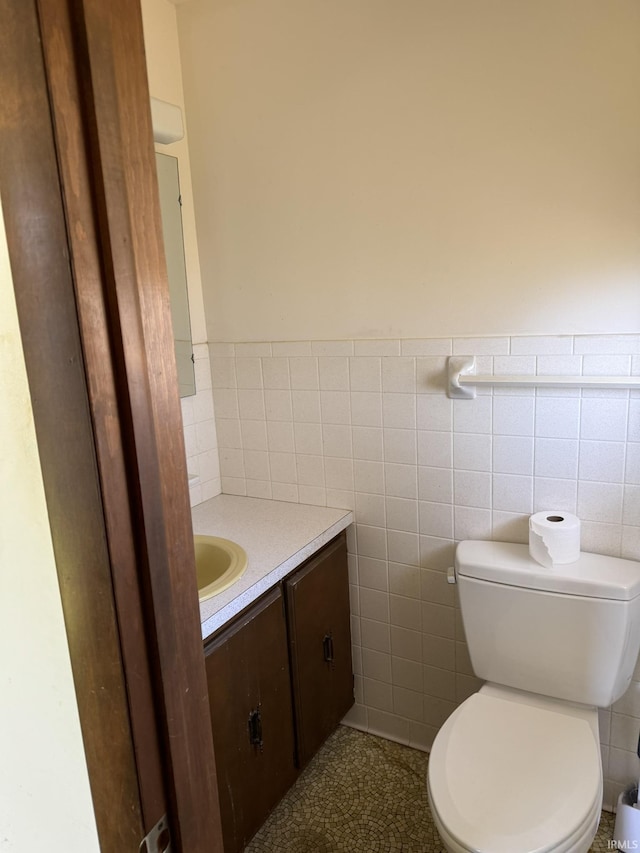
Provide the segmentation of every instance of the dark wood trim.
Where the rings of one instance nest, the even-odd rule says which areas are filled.
[[[35,4],[26,0],[3,0],[0,39],[0,92],[2,103],[2,123],[0,135],[0,189],[49,517],[98,832],[103,850],[137,851],[143,828],[129,721],[128,705],[112,589],[110,563],[96,471],[96,460],[63,209]]]
[[[177,853],[214,853],[222,848],[215,768],[196,585],[184,446],[161,231],[140,8],[133,0],[2,0],[0,91],[3,96],[0,141],[0,188],[55,553],[100,843],[104,851],[135,851],[165,803]]]
[[[52,114],[55,123],[59,169],[64,191],[65,210],[74,276],[78,316],[83,348],[104,510],[127,688],[130,700],[131,722],[144,824],[147,829],[154,826],[167,811],[160,742],[144,618],[145,605],[138,574],[136,546],[127,477],[126,455],[120,421],[121,408],[109,335],[109,317],[103,285],[104,273],[102,256],[96,226],[98,212],[94,203],[94,189],[97,181],[91,170],[90,153],[86,130],[81,123],[84,73],[77,74],[74,52],[74,29],[67,0],[38,0],[40,20]]]
[[[156,678],[156,700],[159,705],[174,835],[179,849],[193,853],[214,851],[221,836],[215,766],[201,634],[184,444],[162,236],[140,6],[130,0],[76,0],[75,9],[79,38],[83,42],[86,79],[85,101],[93,130],[91,134],[94,171],[101,175],[98,218],[107,278],[108,308],[121,395],[127,395],[127,422],[120,418],[129,452],[127,463],[131,483],[137,490],[136,530],[140,563],[148,600],[147,614]]]

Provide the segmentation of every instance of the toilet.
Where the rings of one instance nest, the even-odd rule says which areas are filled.
[[[547,569],[530,558],[527,545],[466,540],[457,545],[455,571],[464,629],[474,672],[487,683],[453,712],[437,734],[429,758],[427,785],[432,815],[447,852],[456,853],[587,853],[597,830],[602,803],[602,773],[597,708],[610,706],[625,692],[631,680],[640,648],[640,562],[585,553],[574,563]]]

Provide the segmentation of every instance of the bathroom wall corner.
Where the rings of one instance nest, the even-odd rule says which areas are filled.
[[[192,507],[221,493],[222,492],[211,376],[211,372],[208,343],[193,345],[196,388],[196,394],[181,399],[185,445],[189,480],[190,503]]]

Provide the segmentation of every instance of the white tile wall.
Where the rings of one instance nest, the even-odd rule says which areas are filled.
[[[209,350],[208,344],[195,344],[193,348],[195,365],[196,395],[182,398],[181,402],[190,490],[191,507],[221,493],[220,458],[216,424],[214,417],[214,407]],[[225,453],[238,454],[237,462],[240,475],[244,477],[245,473],[242,467],[243,439],[251,444],[260,440],[256,434],[236,417],[222,421],[221,427],[225,433],[222,446]],[[220,356],[220,369],[226,373],[225,388],[235,388],[235,358]],[[222,346],[220,353],[233,353],[233,347]],[[237,409],[220,406],[221,410],[237,414]]]
[[[453,586],[446,584],[445,570],[453,561],[455,541],[465,538],[490,538],[526,542],[528,514],[549,507],[575,512],[583,519],[583,549],[640,559],[640,392],[514,389],[484,390],[473,400],[448,400],[443,389],[447,354],[475,354],[482,373],[640,374],[640,336],[530,337],[464,339],[284,342],[210,345],[222,491],[352,508],[357,522],[350,538],[350,571],[357,705],[348,717],[353,725],[427,750],[446,716],[479,685],[470,664]],[[640,772],[635,752],[640,721],[640,666],[627,694],[610,710],[601,712],[606,804],[611,807],[619,789]],[[215,444],[206,384],[198,385],[199,403],[183,401],[190,469],[199,474]]]

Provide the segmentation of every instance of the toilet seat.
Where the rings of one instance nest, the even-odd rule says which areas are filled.
[[[552,853],[587,851],[597,828],[602,798],[602,779],[596,710],[488,684],[464,702],[447,720],[436,737],[429,759],[428,774],[429,799],[436,824],[444,842],[453,853]]]

